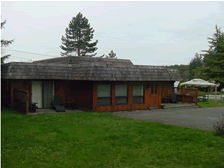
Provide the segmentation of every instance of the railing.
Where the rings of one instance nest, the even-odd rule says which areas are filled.
[[[28,114],[29,105],[28,98],[29,97],[28,93],[29,95],[28,91],[26,91],[18,89],[14,89],[13,92],[13,107],[11,108],[16,109],[17,109],[21,112],[25,114]]]
[[[173,92],[177,94],[177,96],[181,102],[186,103],[184,102],[189,103],[196,103],[197,106],[198,98],[198,89],[186,88],[172,87],[168,89],[169,97],[171,97],[171,93]]]

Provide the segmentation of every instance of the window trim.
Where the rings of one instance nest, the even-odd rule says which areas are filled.
[[[128,93],[129,89],[129,84],[115,84],[115,105],[128,105],[129,104],[128,100],[130,99],[128,99],[129,95],[129,91]],[[127,96],[116,96],[116,85],[126,85],[127,87]],[[126,98],[127,100],[127,104],[116,104],[116,98]]]
[[[133,85],[132,89],[133,87],[132,92],[134,92],[134,85],[139,86],[137,85],[142,85],[143,87],[143,96],[133,96],[132,103],[133,104],[145,104],[145,88],[143,84],[133,84]],[[134,103],[133,101],[134,97],[142,97],[143,99],[143,103]]]
[[[97,87],[97,106],[112,106],[112,84],[98,84]],[[98,86],[101,85],[110,85],[110,97],[98,97]],[[98,100],[100,99],[104,99],[105,98],[110,98],[110,105],[98,105]]]

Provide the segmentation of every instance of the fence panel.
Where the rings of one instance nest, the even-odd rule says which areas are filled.
[[[21,112],[25,114],[28,114],[28,91],[26,91],[18,89],[14,89],[13,92],[13,98],[14,104],[14,108],[17,109]]]

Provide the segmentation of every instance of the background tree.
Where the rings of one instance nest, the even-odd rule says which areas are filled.
[[[3,53],[3,47],[7,47],[8,45],[13,44],[11,43],[15,40],[5,40],[1,39],[1,43],[2,55]],[[2,56],[1,59],[1,64],[4,64],[5,59],[9,59],[7,58],[11,55],[4,55],[6,56]],[[1,29],[4,28],[5,23],[6,25],[6,20],[2,22],[1,23]]]
[[[69,27],[64,30],[66,31],[65,38],[63,35],[61,39],[62,40],[62,44],[60,47],[61,49],[65,51],[66,52],[61,52],[61,56],[65,56],[68,54],[72,54],[77,53],[78,56],[87,56],[91,57],[96,55],[96,53],[94,54],[92,54],[93,53],[97,50],[96,46],[98,42],[98,40],[92,43],[90,42],[93,38],[93,35],[94,31],[92,27],[91,28],[87,18],[83,17],[83,15],[79,12],[76,17],[73,17],[68,26]],[[90,53],[93,55],[87,55],[85,54]]]
[[[112,52],[114,51],[112,49],[111,51],[108,55],[108,56],[103,54],[103,55],[99,57],[104,58],[102,57],[106,58],[111,58],[118,59],[116,57],[116,53]]]
[[[181,74],[184,81],[187,81],[189,78],[189,65],[182,65],[184,64],[178,65],[177,64],[175,65],[166,66],[166,68],[171,69],[177,69],[180,73]]]
[[[200,56],[197,52],[194,57],[195,58],[192,58],[189,64],[189,76],[190,80],[194,78],[195,78],[196,73],[198,75],[201,73],[197,71],[196,72],[194,71],[193,70],[199,67],[202,67],[203,65],[203,59],[201,54]]]
[[[211,79],[219,83],[220,83],[220,88],[219,86],[218,90],[224,87],[224,33],[221,32],[220,28],[217,27],[217,24],[216,27],[216,31],[213,35],[213,38],[208,38],[210,46],[209,50],[204,50],[202,51],[207,53],[203,54],[204,58],[203,59],[203,66],[194,70],[196,72],[201,72],[199,73],[201,74],[196,76],[206,80],[207,80]]]
[[[116,57],[116,53],[112,52],[114,51],[112,49],[111,51],[108,55],[110,59],[111,58],[118,59]]]

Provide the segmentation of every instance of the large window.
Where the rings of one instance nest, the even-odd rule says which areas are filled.
[[[111,85],[98,85],[97,92],[97,105],[100,106],[110,106],[111,104]]]
[[[144,104],[144,90],[143,85],[133,85],[133,104]]]
[[[115,85],[115,105],[124,105],[128,104],[128,85],[124,84],[122,85]]]

